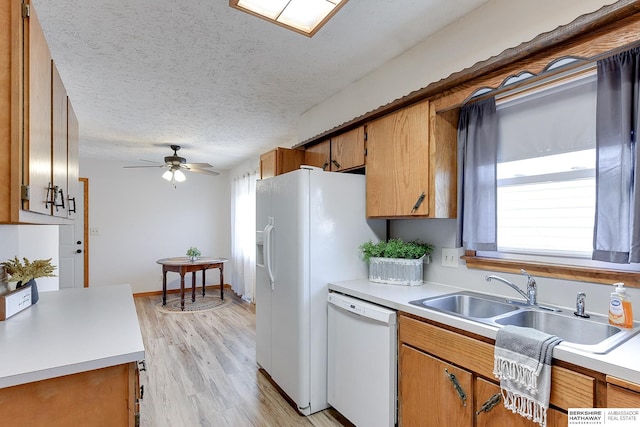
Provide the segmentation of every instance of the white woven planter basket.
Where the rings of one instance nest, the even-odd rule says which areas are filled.
[[[418,259],[382,258],[372,256],[369,260],[369,280],[373,282],[398,285],[422,285],[423,271],[423,264],[425,261],[425,257]]]

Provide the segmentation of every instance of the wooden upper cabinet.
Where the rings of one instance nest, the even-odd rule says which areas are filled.
[[[334,137],[330,139],[330,171],[344,171],[363,167],[365,164],[365,136],[364,125]]]
[[[297,169],[304,163],[305,157],[305,150],[290,149],[279,147],[265,153],[260,156],[260,169],[261,179],[264,179],[286,173]]]
[[[77,124],[74,144],[68,145],[68,96],[54,63],[34,7],[27,1],[0,1],[0,27],[7,30],[0,32],[0,63],[5,65],[0,66],[0,100],[5,108],[0,109],[0,188],[0,223],[21,224],[66,224],[68,213],[69,158],[74,164],[75,178],[77,182],[78,147]]]
[[[371,122],[366,126],[367,148],[366,173],[367,189],[367,218],[391,218],[395,217],[412,218],[455,218],[457,206],[456,150],[458,110],[440,113],[435,110],[429,101],[422,101]]]
[[[52,212],[54,216],[67,217],[68,177],[68,147],[67,143],[68,131],[68,108],[67,93],[56,66],[52,62],[52,136],[51,140],[52,148],[52,187],[53,197]]]
[[[68,171],[67,182],[67,194],[65,195],[67,199],[65,202],[67,206],[68,217],[73,218],[76,212],[76,201],[83,197],[78,194],[79,166],[79,124],[74,109],[68,97],[67,99],[67,167]]]
[[[367,137],[366,188],[366,205],[367,217],[429,217],[429,204],[426,198],[429,194],[429,102],[423,102],[402,109],[369,123],[366,127]]]
[[[25,30],[24,46],[25,76],[24,86],[25,96],[25,122],[23,172],[24,179],[23,184],[29,187],[29,197],[24,204],[24,209],[34,212],[46,214],[51,214],[51,204],[46,202],[51,196],[49,189],[52,183],[52,100],[52,58],[42,29],[35,13],[35,9],[31,8],[30,17],[24,20]]]
[[[305,164],[312,166],[319,167],[326,171],[332,171],[336,172],[347,171],[364,167],[365,163],[365,134],[364,125],[357,128],[333,137],[314,145],[310,146],[305,149]]]
[[[326,171],[331,170],[330,164],[331,158],[331,140],[326,140],[319,143],[309,147],[305,149],[305,153],[304,164],[321,168]]]

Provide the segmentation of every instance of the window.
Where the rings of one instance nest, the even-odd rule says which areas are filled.
[[[592,250],[595,204],[595,162],[596,75],[593,71],[497,100],[498,130],[497,195],[497,243],[499,252],[590,258]]]

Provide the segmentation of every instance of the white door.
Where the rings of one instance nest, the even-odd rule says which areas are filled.
[[[84,240],[84,211],[85,207],[84,194],[84,181],[79,181],[77,185],[79,197],[76,198],[76,212],[73,216],[75,223],[71,225],[63,225],[59,226],[59,264],[58,268],[59,284],[59,288],[80,288],[84,287],[84,254],[86,247],[86,243]]]

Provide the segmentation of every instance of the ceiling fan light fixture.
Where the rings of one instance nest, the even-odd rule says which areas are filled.
[[[180,169],[176,169],[173,173],[173,176],[176,182],[183,182],[186,180],[186,176],[185,175]]]
[[[312,37],[329,19],[335,15],[338,11],[349,0],[229,0],[230,7],[237,9],[307,36]]]
[[[163,173],[162,178],[163,178],[168,181],[171,181],[173,177],[173,174],[171,170],[168,170]]]

